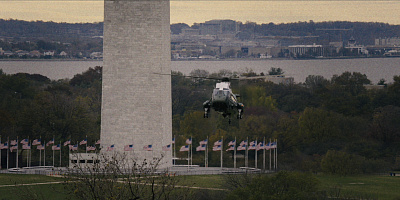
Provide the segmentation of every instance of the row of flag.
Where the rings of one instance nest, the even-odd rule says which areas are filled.
[[[41,139],[37,139],[33,140],[30,144],[28,139],[24,139],[19,142],[23,145],[22,148],[23,149],[31,150],[31,145],[36,146],[37,146],[37,150],[45,150],[45,147],[52,145],[52,150],[61,150],[61,143],[56,145],[54,142],[54,138],[45,144],[42,144]],[[9,142],[0,143],[0,149],[8,149],[12,152],[14,150],[18,150],[18,140],[12,140]],[[72,145],[71,144],[71,140],[68,140],[62,145],[67,146],[68,144],[69,149],[75,151],[73,150],[78,150],[78,144]],[[96,150],[96,149],[95,145],[91,145],[93,146],[87,146],[86,148],[87,151],[92,151]],[[79,141],[79,145],[83,145],[85,144],[87,145],[87,139],[85,139],[80,142]],[[98,140],[95,144],[100,144],[100,140]]]
[[[237,150],[239,151],[244,150],[256,150],[256,151],[265,149],[266,150],[274,149],[278,147],[277,146],[276,142],[270,142],[266,144],[263,143],[265,142],[261,142],[257,143],[257,141],[253,141],[248,144],[247,140],[243,140],[245,141],[240,142],[239,146],[236,149]],[[205,151],[208,143],[207,139],[206,139],[199,142],[199,146],[196,147],[196,151]],[[212,150],[215,151],[221,151],[222,149],[222,143],[223,143],[222,139],[215,142]],[[189,151],[190,147],[189,145],[192,144],[191,139],[187,139],[186,142],[187,145],[182,146],[180,149],[181,152],[185,151]],[[235,150],[236,143],[236,141],[235,140],[228,142],[228,146],[229,148],[225,151],[230,151]]]

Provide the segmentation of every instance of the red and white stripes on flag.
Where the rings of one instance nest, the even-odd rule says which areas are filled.
[[[246,150],[246,145],[245,144],[240,146],[236,149],[239,151],[244,150]]]
[[[133,144],[129,145],[125,145],[124,147],[124,151],[133,151]]]
[[[51,144],[54,144],[54,139],[51,140],[45,145],[48,146]]]
[[[27,150],[31,149],[31,146],[28,142],[26,145],[25,143],[22,147],[22,149],[26,149]]]
[[[148,151],[153,151],[152,145],[147,145],[143,147],[143,150]]]
[[[101,144],[101,140],[97,140],[99,141],[96,141],[95,145],[97,145]]]
[[[18,140],[11,140],[10,143],[10,145],[18,145]]]
[[[230,151],[235,150],[235,145],[230,146],[227,150],[226,148],[226,151]]]
[[[23,139],[23,141],[22,139],[20,143],[25,145],[26,144],[30,143],[29,142],[28,139]]]
[[[11,152],[13,152],[13,150],[18,150],[18,145],[14,145],[16,146],[11,146],[10,149]]]
[[[85,139],[83,140],[78,144],[80,145],[87,144],[87,139]]]
[[[196,151],[205,151],[206,149],[206,144],[201,144],[200,146],[196,147]]]
[[[190,138],[186,140],[186,144],[192,144],[192,138]]]
[[[208,141],[207,139],[204,140],[199,142],[200,145],[204,145],[202,144],[207,145]]]
[[[220,145],[216,145],[218,146],[213,146],[213,149],[211,150],[216,151],[221,151],[222,150],[222,146]]]
[[[38,145],[37,148],[37,150],[45,150],[45,146],[43,145]]]
[[[33,139],[32,145],[40,145],[41,143],[41,139],[35,139],[34,141]]]
[[[234,141],[231,141],[228,143],[228,147],[229,146],[235,145],[236,141],[237,140],[232,140]]]
[[[105,151],[113,151],[115,147],[114,143],[113,145],[112,145],[106,148],[108,149]]]
[[[66,143],[65,141],[63,145],[66,146],[70,144],[71,144],[71,140],[67,140]]]
[[[94,146],[87,146],[86,149],[88,151],[95,151],[96,149],[96,147]]]
[[[186,146],[182,146],[179,151],[181,152],[188,151],[189,151],[189,145],[184,145]]]
[[[55,150],[61,150],[61,144],[57,144],[59,145],[53,145],[52,148],[53,152]]]
[[[172,146],[170,143],[169,145],[163,146],[162,149],[164,151],[170,151],[171,150],[171,146]]]
[[[219,140],[215,142],[214,141],[214,146],[222,145],[222,139]]]

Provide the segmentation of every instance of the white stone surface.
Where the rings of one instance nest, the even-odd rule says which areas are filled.
[[[169,74],[171,70],[170,63],[170,15],[169,0],[105,0],[104,33],[104,54],[102,102],[101,134],[102,152],[106,153],[107,146],[115,145],[114,151],[123,151],[125,145],[134,144],[134,152],[129,154],[138,159],[151,159],[164,153],[167,156],[163,160],[163,167],[168,167],[172,165],[171,151],[163,152],[161,147],[171,143],[172,133],[171,77],[155,73]],[[153,151],[142,150],[144,145],[153,145]]]

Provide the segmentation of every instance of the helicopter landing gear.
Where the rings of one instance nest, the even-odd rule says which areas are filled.
[[[242,119],[242,109],[238,109],[238,112],[237,119]]]
[[[204,108],[204,112],[205,110],[204,114],[204,118],[209,118],[209,108],[205,107],[207,108]]]

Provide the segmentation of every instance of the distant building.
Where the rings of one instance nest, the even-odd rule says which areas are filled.
[[[228,34],[236,34],[239,30],[239,23],[233,20],[210,20],[200,24],[200,28],[199,28],[201,36],[202,35],[209,35]]]
[[[288,49],[291,54],[295,57],[299,57],[307,55],[318,57],[319,56],[324,56],[325,49],[324,48],[322,45],[318,45],[314,44],[312,45],[294,45],[288,46]]]
[[[398,37],[394,37],[392,38],[379,38],[375,39],[375,46],[400,46],[400,38]]]

